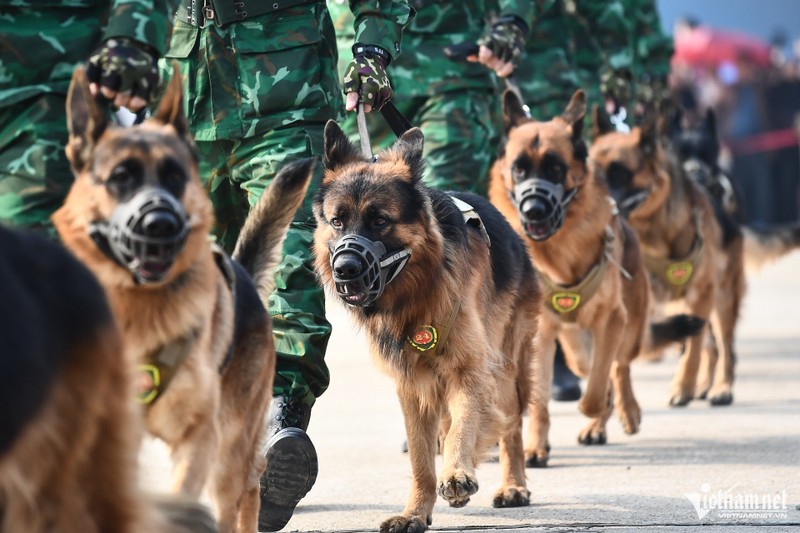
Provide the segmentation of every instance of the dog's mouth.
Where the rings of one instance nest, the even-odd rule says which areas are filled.
[[[544,240],[552,234],[553,230],[552,225],[548,222],[542,223],[526,221],[524,225],[525,234],[535,240]]]
[[[162,281],[168,274],[173,264],[173,261],[144,261],[134,268],[134,274],[139,281],[145,283],[156,283]]]
[[[364,290],[363,286],[359,283],[348,283],[341,286],[340,296],[347,304],[358,306],[363,304],[369,296],[369,292]]]

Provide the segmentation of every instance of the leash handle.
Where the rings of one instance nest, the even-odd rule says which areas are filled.
[[[357,122],[361,147],[363,155],[370,159],[373,159],[373,153],[371,147],[368,128],[367,126],[365,114],[363,107],[363,103],[359,103],[357,109]]]

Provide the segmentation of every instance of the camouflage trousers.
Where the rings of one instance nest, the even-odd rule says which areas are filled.
[[[64,151],[68,136],[65,107],[66,97],[61,94],[44,94],[0,110],[0,223],[25,227],[55,235],[50,219],[53,212],[61,206],[73,181],[73,176]]]
[[[493,91],[459,90],[422,97],[405,97],[395,94],[393,102],[413,126],[420,127],[424,135],[424,156],[426,164],[426,173],[424,177],[426,184],[437,189],[470,191],[486,196],[488,188],[488,170],[494,158],[497,144],[502,133],[502,119],[498,124],[499,98]],[[374,149],[389,147],[396,138],[378,111],[367,115],[371,141]],[[356,142],[358,134],[355,114],[349,113],[344,125],[345,132]]]
[[[313,268],[312,245],[314,223],[311,201],[322,175],[322,167],[318,165],[309,191],[290,228],[283,246],[282,260],[276,274],[276,289],[270,299],[268,309],[272,317],[277,360],[273,394],[298,398],[310,406],[325,391],[329,383],[329,373],[324,358],[332,327],[325,317],[324,291],[318,284]],[[255,204],[267,185],[284,163],[321,154],[323,149],[323,124],[303,124],[274,130],[262,136],[233,140],[197,141],[200,157],[200,174],[213,202],[217,224],[213,233],[228,252],[232,251],[240,229],[251,206]]]

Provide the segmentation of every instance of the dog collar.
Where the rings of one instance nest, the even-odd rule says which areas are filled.
[[[673,299],[679,299],[685,296],[690,282],[696,270],[703,247],[703,238],[698,225],[698,230],[695,237],[693,245],[689,253],[683,258],[679,259],[654,257],[649,255],[644,255],[644,262],[648,270],[657,276],[667,284],[671,290]]]
[[[143,358],[143,362],[138,365],[138,372],[136,390],[136,398],[137,402],[149,407],[166,391],[178,368],[188,355],[191,347],[200,333],[200,328],[196,328],[185,335],[147,353]]]
[[[457,315],[461,305],[461,299],[457,298],[454,302],[453,308],[446,323],[440,334],[439,330],[433,325],[425,325],[421,326],[411,335],[407,336],[407,343],[413,348],[421,352],[430,352],[430,355],[435,356],[442,355],[446,346],[446,342],[454,324]]]
[[[545,288],[545,300],[548,307],[564,322],[572,323],[576,321],[579,308],[590,300],[600,287],[609,260],[613,261],[613,249],[614,233],[610,226],[606,226],[605,231],[604,249],[598,261],[579,282],[571,286],[559,285],[539,271],[540,279]],[[621,265],[618,265],[624,276],[631,278]]]

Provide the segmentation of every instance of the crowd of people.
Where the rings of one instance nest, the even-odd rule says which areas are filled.
[[[672,65],[671,82],[687,114],[699,119],[707,108],[715,110],[720,137],[723,143],[722,164],[731,175],[741,201],[744,221],[749,224],[780,224],[797,222],[800,202],[800,151],[798,147],[798,131],[800,115],[800,43],[789,49],[786,37],[778,31],[770,43],[708,27],[690,19],[677,22],[675,30],[676,39],[691,38],[693,33],[708,32],[720,36],[720,48],[725,44],[725,40],[736,41],[727,46],[724,54],[683,58],[677,53]]]

